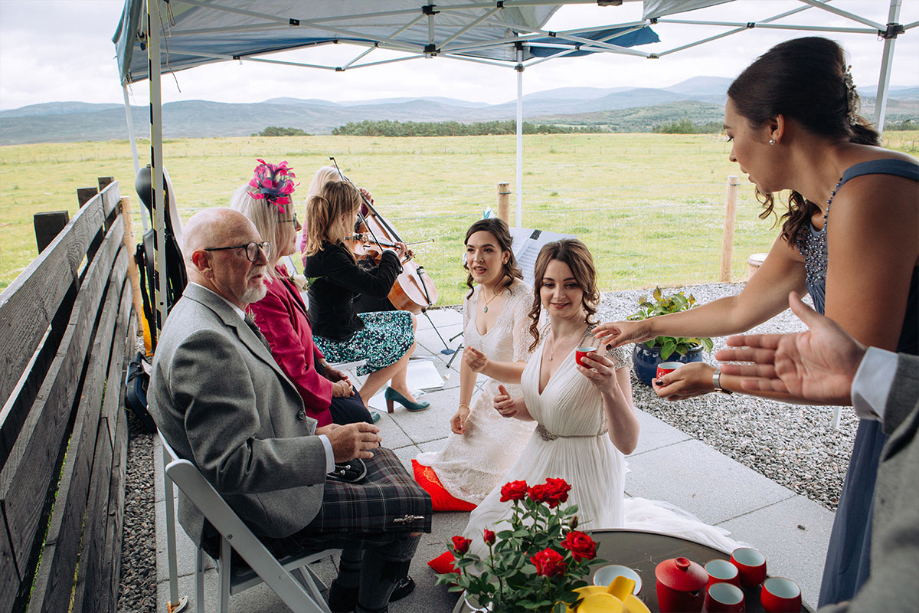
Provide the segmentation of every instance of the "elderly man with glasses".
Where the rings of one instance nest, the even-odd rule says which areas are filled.
[[[190,283],[166,320],[154,360],[149,394],[150,409],[161,432],[179,456],[192,461],[246,524],[279,556],[299,550],[343,549],[338,577],[330,588],[329,603],[331,611],[386,612],[395,581],[404,575],[423,532],[431,531],[431,501],[390,450],[380,447],[379,428],[369,423],[316,427],[316,421],[306,415],[299,392],[276,363],[263,337],[245,317],[246,306],[264,297],[269,247],[246,216],[228,209],[208,209],[195,214],[185,226],[183,251]],[[210,551],[216,551],[217,536],[194,506],[180,497],[179,520],[192,539]],[[367,475],[354,483],[328,479],[336,464],[356,458],[365,461]]]

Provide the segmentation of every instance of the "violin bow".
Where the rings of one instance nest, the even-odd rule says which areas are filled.
[[[402,242],[401,238],[390,225],[381,217],[373,206],[371,201],[367,199],[356,185],[347,177],[343,174],[333,155],[328,157],[332,162],[341,179],[354,187],[360,195],[362,200],[366,205],[370,211],[374,213],[378,220],[390,233],[398,242]],[[366,219],[366,217],[358,210],[358,218],[362,221],[379,249],[383,249],[380,243]]]

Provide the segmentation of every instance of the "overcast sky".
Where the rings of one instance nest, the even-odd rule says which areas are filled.
[[[122,103],[112,40],[122,10],[123,0],[0,0],[0,109],[10,109],[36,103],[67,101]],[[228,102],[256,102],[283,96],[341,101],[408,96],[438,96],[492,103],[506,102],[516,97],[516,74],[510,69],[439,58],[333,73],[312,69],[229,63],[196,68],[163,78],[163,102],[200,99]],[[524,94],[568,86],[610,87],[667,87],[694,76],[734,77],[756,57],[781,40],[809,34],[802,32],[751,30],[656,60],[609,55],[545,62],[524,72]],[[856,84],[864,90],[875,90],[883,42],[871,35],[831,34],[848,52]],[[557,30],[640,19],[641,4],[628,2],[620,7],[573,6],[562,8],[546,27]],[[683,15],[688,19],[716,18],[746,22],[767,17],[801,5],[793,0],[744,0]],[[919,87],[919,27],[898,39],[891,84]],[[717,27],[654,25],[663,42],[640,49],[657,53],[724,30]],[[834,5],[884,24],[887,20],[887,0],[837,0]],[[363,50],[339,45],[297,53],[299,60],[345,62]],[[815,8],[791,18],[796,23],[850,26],[859,25]],[[919,0],[903,0],[900,23],[919,21]],[[147,104],[148,86],[146,80],[130,87],[132,104]],[[391,57],[375,51],[367,60]]]

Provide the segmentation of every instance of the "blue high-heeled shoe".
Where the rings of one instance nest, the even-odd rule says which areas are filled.
[[[412,412],[417,412],[425,410],[430,406],[430,402],[414,402],[410,401],[401,394],[390,387],[387,387],[384,393],[384,397],[386,401],[388,412],[393,414],[394,408],[394,401],[399,403],[408,410]]]

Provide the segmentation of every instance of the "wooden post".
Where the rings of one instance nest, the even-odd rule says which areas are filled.
[[[133,229],[131,201],[129,197],[121,197],[120,204],[125,230],[123,238],[123,243],[129,255],[128,274],[133,290],[133,305],[139,320],[145,322],[139,274],[134,256],[137,247]],[[143,335],[147,354],[152,354],[152,349],[145,326],[143,325],[137,328],[138,337]]]
[[[732,278],[731,271],[731,263],[733,252],[733,245],[736,215],[736,207],[738,188],[739,184],[738,177],[733,175],[728,177],[728,182],[726,198],[726,204],[721,259],[720,282],[731,282]]]
[[[498,217],[500,218],[509,224],[509,200],[510,192],[508,183],[497,183],[498,193]]]
[[[98,189],[95,187],[87,187],[83,188],[78,188],[77,193],[79,205],[81,207],[84,205],[96,195],[98,194]]]
[[[114,177],[99,177],[98,180],[99,191],[101,191],[110,184],[114,182]]]
[[[54,239],[69,222],[69,212],[65,210],[63,211],[44,212],[34,214],[33,219],[34,227],[38,250],[40,254]]]

